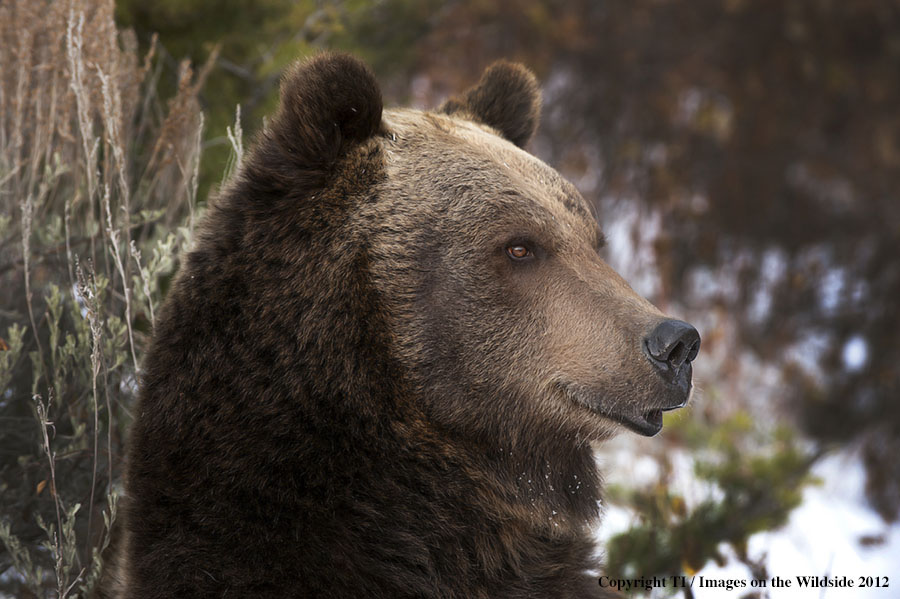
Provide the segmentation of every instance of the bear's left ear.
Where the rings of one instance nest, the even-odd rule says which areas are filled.
[[[505,61],[497,61],[486,70],[477,84],[460,96],[448,99],[438,110],[446,114],[461,114],[496,129],[507,139],[520,147],[524,147],[533,136],[539,123],[541,104],[541,98],[538,83],[532,72],[522,65]]]

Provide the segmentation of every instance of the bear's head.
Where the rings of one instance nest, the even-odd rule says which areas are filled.
[[[283,83],[281,110],[269,127],[251,168],[270,170],[260,178],[273,182],[271,214],[295,214],[301,204],[304,222],[286,218],[313,236],[329,236],[329,255],[305,256],[322,262],[317,270],[300,269],[293,286],[311,285],[310,274],[333,285],[361,285],[369,290],[345,288],[343,294],[359,293],[384,326],[381,348],[397,366],[425,417],[449,431],[514,440],[523,435],[555,434],[592,440],[607,436],[615,422],[643,435],[654,435],[662,427],[662,412],[684,406],[691,391],[691,365],[701,342],[694,327],[668,318],[634,291],[600,256],[605,238],[588,205],[573,185],[524,149],[537,127],[541,105],[535,76],[521,66],[500,61],[489,68],[476,86],[432,112],[404,109],[383,111],[379,89],[370,71],[355,59],[339,55],[322,55],[296,66]],[[366,275],[349,281],[332,267],[345,258]]]

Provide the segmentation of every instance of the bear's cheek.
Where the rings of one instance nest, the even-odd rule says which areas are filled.
[[[392,273],[379,277],[383,288],[379,290],[388,317],[391,338],[398,357],[408,373],[415,379],[450,380],[460,384],[469,384],[469,379],[479,372],[479,379],[485,379],[483,366],[491,361],[486,358],[492,345],[491,332],[508,325],[501,310],[496,310],[490,294],[486,293],[484,282],[475,280],[458,271],[440,267],[423,269],[414,280],[402,281],[402,275]]]

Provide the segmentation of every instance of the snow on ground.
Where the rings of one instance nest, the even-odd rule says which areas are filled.
[[[865,471],[858,455],[844,451],[825,458],[813,468],[813,474],[821,479],[822,485],[806,487],[802,504],[792,513],[787,525],[776,531],[757,533],[748,542],[748,554],[755,559],[765,554],[769,576],[791,581],[791,587],[773,588],[770,583],[766,589],[772,599],[900,599],[900,523],[889,526],[866,504],[864,496]],[[609,482],[621,481],[639,485],[654,480],[657,474],[654,460],[647,456],[635,458],[635,454],[623,446],[602,454],[599,460]],[[747,580],[748,587],[729,591],[722,588],[698,588],[699,580],[695,578],[694,595],[697,599],[739,598],[749,592],[750,571],[734,558],[722,568],[712,563],[695,574],[708,580]],[[673,458],[675,485],[690,504],[710,491],[707,484],[692,477],[690,458],[682,452]],[[602,542],[632,525],[633,516],[627,509],[607,504],[597,537]],[[853,588],[817,587],[799,588],[797,576],[838,578],[845,577],[854,583]],[[859,542],[863,537],[884,539],[880,543],[864,546]],[[860,588],[861,576],[883,586]],[[723,554],[733,558],[733,552],[723,545]],[[661,592],[651,597],[665,597]]]

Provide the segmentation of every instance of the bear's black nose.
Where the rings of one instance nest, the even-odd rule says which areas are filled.
[[[688,323],[679,320],[669,319],[661,322],[644,338],[643,346],[646,354],[654,365],[668,378],[676,376],[684,365],[688,364],[696,358],[700,345],[700,336],[696,329]]]

